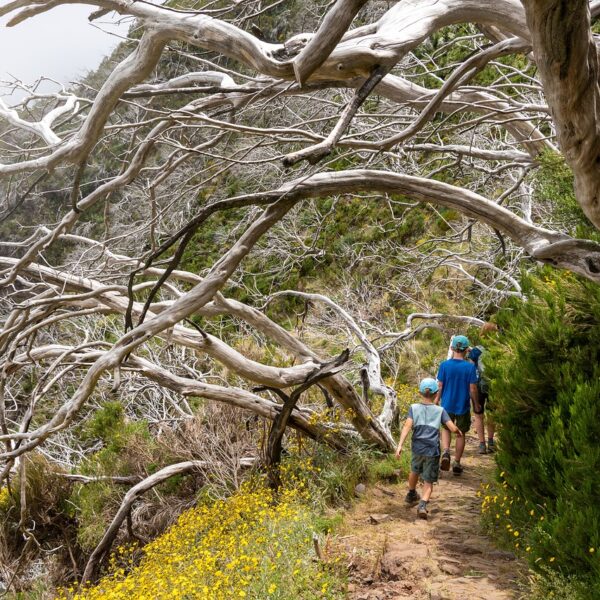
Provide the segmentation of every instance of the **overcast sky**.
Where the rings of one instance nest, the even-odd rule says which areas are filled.
[[[124,35],[127,33],[128,23],[110,25],[111,20],[117,21],[114,12],[95,22],[96,27],[89,23],[87,17],[94,11],[94,7],[79,5],[65,5],[56,8],[27,20],[13,27],[6,27],[7,18],[0,18],[0,80],[9,80],[15,77],[26,83],[33,83],[42,75],[53,78],[65,84],[78,78],[97,67],[101,61],[120,41],[118,37],[102,31],[97,27]],[[12,98],[4,96],[5,101],[10,105]],[[4,94],[6,89],[0,89],[0,95]]]

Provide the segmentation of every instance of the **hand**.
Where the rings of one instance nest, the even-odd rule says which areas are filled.
[[[400,445],[395,452],[395,457],[399,459],[401,455],[402,451],[402,447]]]
[[[459,429],[457,429],[456,434],[459,437],[464,437],[464,433]]]

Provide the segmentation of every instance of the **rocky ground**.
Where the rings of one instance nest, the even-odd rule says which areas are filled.
[[[469,438],[463,464],[466,470],[459,478],[450,473],[442,473],[439,485],[434,487],[428,520],[416,519],[416,507],[408,507],[403,500],[407,489],[406,483],[369,486],[360,491],[362,498],[348,511],[342,527],[333,543],[338,551],[349,557],[350,569],[349,598],[355,600],[413,599],[444,600],[505,600],[523,597],[516,584],[525,568],[511,553],[497,549],[491,540],[482,533],[480,526],[480,503],[476,495],[481,483],[490,477],[493,469],[493,457],[476,454],[477,444],[475,438]]]

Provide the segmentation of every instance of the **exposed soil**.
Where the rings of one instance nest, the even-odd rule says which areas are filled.
[[[519,574],[525,567],[511,553],[496,549],[491,540],[482,533],[480,525],[480,504],[476,494],[482,482],[489,478],[493,467],[493,456],[477,455],[477,439],[468,436],[465,455],[462,462],[465,469],[461,476],[443,472],[429,504],[428,520],[417,519],[416,508],[405,505],[406,483],[369,485],[364,492],[364,497],[347,512],[344,523],[335,540],[335,550],[349,556],[350,566],[349,598],[355,600],[377,600],[406,598],[436,600],[507,600],[521,597],[516,584]]]

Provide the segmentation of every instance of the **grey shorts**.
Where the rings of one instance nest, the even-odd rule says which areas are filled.
[[[429,456],[416,454],[412,454],[411,461],[411,472],[418,474],[425,482],[434,483],[438,481],[439,473],[440,456]]]

